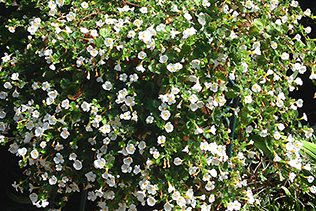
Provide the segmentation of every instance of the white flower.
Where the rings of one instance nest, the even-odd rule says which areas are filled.
[[[136,34],[134,30],[130,30],[127,35],[128,38],[132,38],[135,37]]]
[[[292,0],[291,4],[289,4],[293,7],[297,7],[298,5],[298,1],[296,1]]]
[[[119,75],[119,80],[125,82],[126,82],[127,78],[127,74],[125,73]]]
[[[90,5],[86,2],[82,2],[81,5],[82,8],[87,9],[89,6]]]
[[[197,30],[193,27],[191,27],[183,31],[183,39],[189,38],[188,37],[193,35],[196,34]]]
[[[57,97],[58,93],[56,90],[54,90],[49,92],[48,91],[48,96],[54,99]]]
[[[142,60],[146,58],[147,54],[143,51],[140,51],[138,54],[138,58]]]
[[[11,83],[9,82],[5,82],[4,84],[4,88],[9,89],[11,89],[13,87]]]
[[[203,6],[205,7],[209,7],[211,5],[207,0],[203,0],[202,3]]]
[[[152,124],[154,119],[154,117],[152,116],[148,116],[146,119],[146,123],[148,124]]]
[[[63,139],[67,139],[70,134],[71,133],[69,133],[67,128],[63,128],[63,130],[60,134],[60,135]]]
[[[120,65],[121,64],[117,64],[114,68],[114,70],[119,71],[123,70],[122,69]]]
[[[108,91],[110,91],[112,89],[112,85],[111,82],[107,81],[102,85],[102,88]]]
[[[289,60],[289,54],[285,52],[283,52],[281,56],[281,59],[284,60]]]
[[[15,33],[15,28],[11,26],[9,27],[8,28],[9,32],[14,33]]]
[[[139,28],[143,22],[142,20],[138,19],[136,19],[133,23],[135,26]]]
[[[130,80],[130,82],[136,82],[138,79],[138,75],[135,73],[129,76]]]
[[[94,161],[94,167],[100,169],[101,169],[105,166],[106,162],[107,161],[103,158],[101,158]]]
[[[162,63],[166,63],[168,60],[168,56],[166,55],[162,55],[161,57],[160,55],[159,62]]]
[[[136,149],[134,145],[134,144],[129,143],[131,144],[127,144],[126,148],[126,152],[129,154],[134,154],[134,153]]]
[[[156,203],[156,201],[154,197],[149,197],[148,196],[147,201],[148,206],[154,206]]]
[[[3,61],[4,63],[9,61],[10,59],[10,55],[4,54],[6,55],[1,58],[2,59],[2,63]]]
[[[166,139],[167,138],[163,135],[159,136],[158,135],[157,142],[160,146],[161,145],[165,143]]]
[[[95,49],[93,49],[90,51],[89,52],[92,57],[96,57],[98,55],[98,51]]]
[[[75,160],[74,164],[73,162],[73,168],[74,166],[75,170],[81,170],[83,166],[82,167],[82,162],[78,160]]]
[[[167,65],[167,69],[171,72],[176,72],[177,69],[176,68],[174,64],[170,63]]]
[[[260,135],[262,137],[266,137],[268,133],[267,129],[263,129],[265,130],[261,130]]]
[[[96,177],[96,174],[95,174],[91,171],[85,174],[85,175],[87,179],[87,181],[94,182]]]
[[[261,91],[261,86],[257,84],[254,84],[252,87],[252,91],[257,93]]]
[[[146,14],[147,12],[147,7],[141,7],[140,10],[141,13]]]
[[[311,32],[312,28],[309,26],[305,28],[304,27],[304,31],[308,34]]]
[[[128,111],[120,115],[120,119],[129,120],[131,119],[131,115],[130,111]]]
[[[277,44],[275,41],[272,41],[270,44],[272,49],[276,49],[278,45]]]
[[[173,131],[174,127],[171,122],[167,122],[169,123],[166,123],[165,127],[164,127],[167,133],[169,133]]]
[[[61,107],[67,109],[69,108],[69,100],[67,99],[63,100],[61,103]]]
[[[53,175],[49,180],[49,184],[51,185],[55,185],[57,183],[57,179],[56,176]]]
[[[89,112],[91,104],[90,104],[85,101],[81,104],[81,108],[84,110],[82,111]]]
[[[281,134],[277,131],[273,133],[275,134],[273,135],[276,140],[279,140],[281,138]]]
[[[182,164],[183,160],[178,157],[177,156],[174,160],[174,164],[177,166]]]
[[[166,121],[167,120],[169,119],[171,115],[170,111],[166,110],[163,110],[161,113],[161,118]]]
[[[100,131],[104,134],[110,133],[111,129],[110,125],[106,124],[102,126],[99,128],[99,132]]]
[[[309,183],[312,183],[314,180],[314,178],[311,174],[310,177],[309,175],[307,179]]]
[[[252,98],[251,95],[247,95],[249,96],[245,96],[244,102],[248,104],[252,102]]]
[[[31,158],[33,159],[37,159],[39,155],[39,152],[35,149],[33,149],[30,154],[31,154]]]
[[[76,14],[72,12],[69,12],[66,16],[67,21],[71,21],[75,19],[74,18],[76,17]]]
[[[294,179],[295,179],[296,175],[294,172],[290,172],[289,176],[289,180],[293,183]]]
[[[104,43],[106,46],[106,47],[110,47],[113,46],[114,41],[113,40],[112,38],[105,38]]]
[[[52,10],[56,8],[56,6],[55,2],[51,1],[48,2],[48,7]]]

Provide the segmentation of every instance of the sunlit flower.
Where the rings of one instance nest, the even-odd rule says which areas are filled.
[[[248,104],[252,102],[252,98],[251,95],[246,95],[248,96],[245,96],[244,102]]]
[[[82,8],[87,9],[89,6],[90,5],[86,2],[82,2],[81,5]]]

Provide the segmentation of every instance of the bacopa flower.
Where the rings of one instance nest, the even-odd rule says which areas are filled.
[[[165,127],[164,127],[166,132],[169,133],[173,131],[174,127],[171,122],[167,122],[169,123],[166,123]]]
[[[126,148],[126,152],[129,154],[134,154],[134,153],[136,149],[134,145],[135,144],[129,143],[131,144],[127,144]]]
[[[150,116],[149,115],[146,119],[146,123],[148,124],[152,124],[154,119],[154,117]]]
[[[39,156],[39,152],[35,149],[33,150],[32,150],[30,154],[31,156],[31,158],[36,160]]]
[[[183,160],[178,157],[177,156],[174,160],[174,164],[177,166],[182,164]]]
[[[81,170],[83,166],[82,167],[82,162],[78,160],[75,160],[74,164],[73,162],[73,168],[74,166],[75,170]]]
[[[60,135],[63,139],[67,139],[69,137],[70,133],[69,133],[67,128],[63,128],[62,133],[61,131]]]
[[[106,81],[102,86],[102,88],[108,91],[110,91],[112,88],[112,83],[108,81]]]
[[[96,174],[95,174],[91,171],[85,174],[85,175],[87,179],[87,181],[92,182],[94,182],[96,177]]]
[[[81,109],[82,107],[83,111],[88,112],[90,111],[90,108],[91,104],[86,102],[85,100],[81,105]]]
[[[110,133],[111,129],[110,125],[106,124],[102,126],[98,129],[104,134]]]
[[[277,44],[275,41],[272,41],[270,44],[272,49],[276,49],[278,45]]]
[[[52,175],[50,179],[49,180],[49,184],[51,185],[55,185],[57,182],[58,181],[55,175]]]
[[[163,135],[159,136],[158,135],[157,142],[160,146],[161,145],[165,143],[166,139],[167,138]]]
[[[147,54],[143,51],[140,51],[138,54],[138,58],[142,60],[146,58]]]
[[[114,41],[113,40],[112,38],[105,38],[104,43],[106,46],[106,47],[110,47],[113,46]]]
[[[176,72],[177,69],[176,68],[174,64],[170,63],[167,65],[167,69],[171,72]]]
[[[289,60],[289,54],[285,52],[284,51],[281,55],[281,59],[284,60]]]
[[[82,2],[81,5],[82,8],[87,9],[89,6],[90,5],[86,2]]]
[[[245,96],[244,102],[248,104],[252,102],[252,98],[251,95],[247,95],[249,96]]]

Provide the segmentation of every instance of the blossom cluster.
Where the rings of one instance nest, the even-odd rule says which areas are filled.
[[[315,74],[314,65],[315,45],[308,35],[312,28],[300,26],[299,20],[304,16],[312,17],[310,10],[302,11],[296,1],[226,1],[222,3],[214,0],[174,1],[165,0],[108,2],[102,1],[41,1],[41,14],[34,17],[26,17],[29,23],[25,26],[16,22],[7,25],[12,34],[17,27],[24,27],[29,34],[25,53],[13,51],[2,55],[0,91],[0,143],[9,144],[9,151],[21,158],[19,165],[27,170],[28,179],[14,186],[21,191],[28,186],[32,203],[38,207],[62,207],[72,193],[83,189],[88,191],[88,200],[97,201],[100,210],[135,210],[138,203],[151,206],[163,201],[163,210],[200,210],[205,211],[223,206],[226,210],[238,210],[269,206],[269,191],[263,185],[270,185],[271,189],[284,190],[288,187],[296,193],[310,191],[315,194],[313,163],[302,153],[303,141],[313,137],[313,129],[298,123],[307,116],[299,117],[297,109],[303,107],[303,99],[290,99],[288,93],[303,85],[300,75],[311,69],[311,80]],[[61,203],[49,204],[49,197],[58,194],[63,195]],[[270,183],[259,182],[258,174]]]

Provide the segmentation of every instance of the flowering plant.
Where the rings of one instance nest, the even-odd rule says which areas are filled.
[[[13,34],[17,28],[24,28],[28,33],[26,50],[22,52],[11,48],[3,55],[1,64],[0,117],[0,143],[10,145],[10,152],[21,158],[19,165],[26,169],[27,179],[14,185],[21,190],[29,187],[31,201],[38,207],[62,208],[70,195],[81,188],[88,190],[88,200],[97,201],[101,210],[135,210],[137,204],[153,206],[162,201],[164,210],[214,210],[218,208],[229,210],[274,210],[313,206],[308,197],[315,199],[314,165],[302,148],[305,141],[313,136],[313,129],[301,124],[297,109],[303,105],[303,100],[290,99],[288,94],[303,83],[299,75],[311,70],[311,79],[315,79],[315,42],[308,37],[312,27],[303,27],[298,21],[304,16],[314,18],[309,9],[302,11],[296,1],[279,0],[264,1],[260,0],[246,1],[189,0],[177,1],[162,0],[116,1],[74,1],[67,0],[47,1],[34,1],[41,12],[36,16],[9,20],[6,28]],[[62,196],[60,201],[49,203],[57,195]]]

